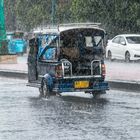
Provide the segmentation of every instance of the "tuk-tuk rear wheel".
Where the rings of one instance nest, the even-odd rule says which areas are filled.
[[[50,96],[50,91],[48,86],[45,80],[46,79],[44,79],[40,88],[39,89],[40,93],[40,97],[47,98],[51,97]]]
[[[93,98],[96,99],[94,98],[99,98],[100,97],[100,93],[96,92],[92,92]]]
[[[103,91],[94,91],[93,93],[92,91],[93,98],[99,98],[101,94],[105,94],[107,92]]]

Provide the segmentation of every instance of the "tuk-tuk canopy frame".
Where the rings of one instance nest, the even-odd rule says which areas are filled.
[[[35,29],[33,29],[33,33],[36,34],[46,34],[50,33],[55,34],[60,34],[61,32],[73,29],[88,28],[90,28],[100,30],[104,32],[104,34],[106,34],[105,30],[99,27],[101,24],[102,23],[68,23],[70,24],[66,24],[52,25],[54,26],[50,25],[49,25],[45,27],[39,27]]]

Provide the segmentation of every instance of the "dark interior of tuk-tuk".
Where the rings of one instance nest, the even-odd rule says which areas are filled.
[[[85,74],[87,75],[91,74],[91,69],[90,71],[92,59],[93,60],[98,60],[103,58],[103,51],[102,40],[104,37],[104,33],[102,30],[90,29],[72,29],[74,30],[65,31],[60,34],[60,59],[65,59],[69,60],[72,64],[72,70],[74,75],[81,75]]]

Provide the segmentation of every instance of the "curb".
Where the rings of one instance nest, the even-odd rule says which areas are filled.
[[[136,91],[136,92],[140,91],[140,82],[132,81],[128,81],[114,80],[108,80],[107,82],[109,83],[109,87],[113,89],[118,89],[128,91]]]
[[[17,71],[13,71],[9,70],[11,71],[5,70],[0,70],[0,76],[5,77],[12,78],[16,78],[14,77],[21,79],[27,79],[28,77],[28,73],[27,72]]]
[[[129,81],[115,80],[105,80],[109,83],[109,87],[112,89],[122,90],[129,91],[136,91],[136,92],[140,91],[140,82],[133,81]],[[12,78],[16,78],[14,77],[21,79],[28,79],[28,72],[24,71],[18,71],[0,70],[0,76],[5,77]]]

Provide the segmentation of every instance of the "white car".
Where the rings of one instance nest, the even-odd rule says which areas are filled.
[[[116,59],[121,59],[127,61],[125,62],[129,62],[131,60],[140,60],[140,34],[121,34],[123,35],[119,35],[115,36],[112,40],[109,40],[106,48],[106,56],[109,60]]]

